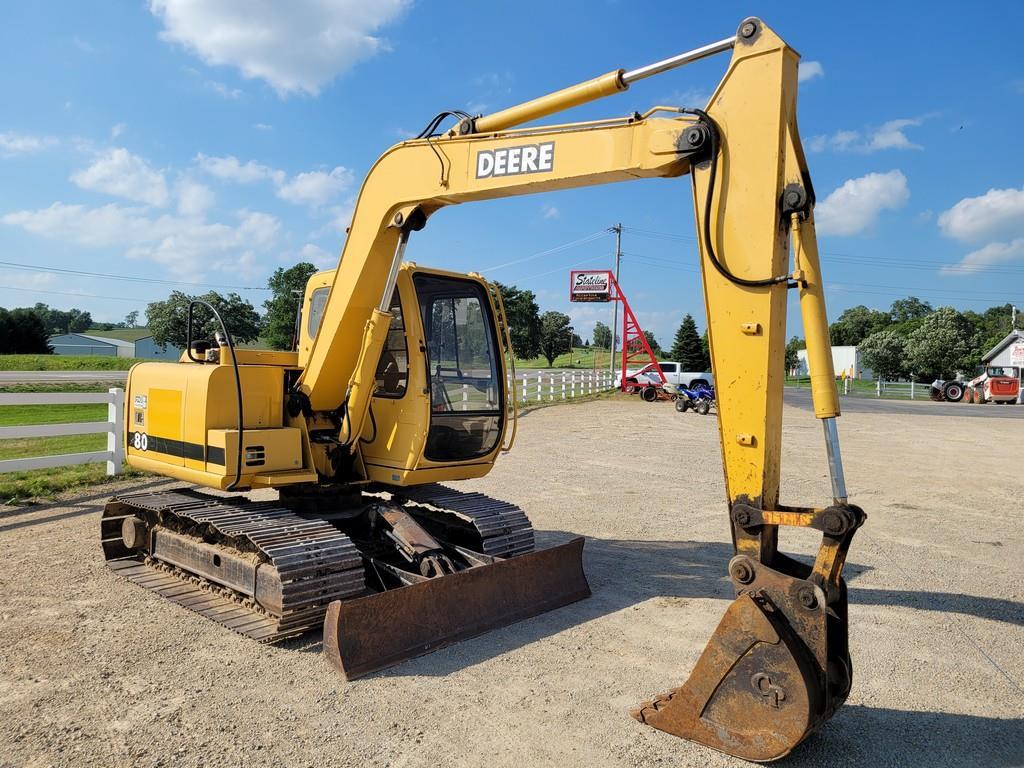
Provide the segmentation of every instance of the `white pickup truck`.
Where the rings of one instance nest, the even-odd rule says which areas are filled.
[[[711,386],[715,383],[711,372],[684,372],[680,363],[673,361],[658,361],[668,384],[690,388],[702,383]],[[625,391],[632,392],[647,386],[660,386],[661,381],[654,369],[654,365],[651,363],[635,371],[627,371],[625,386]]]

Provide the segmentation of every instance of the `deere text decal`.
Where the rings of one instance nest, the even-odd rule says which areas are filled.
[[[548,172],[553,169],[554,153],[554,142],[538,143],[491,150],[478,151],[476,165],[476,179],[533,173]]]

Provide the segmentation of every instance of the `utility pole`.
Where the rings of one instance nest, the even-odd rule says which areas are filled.
[[[615,369],[615,354],[617,335],[617,327],[618,301],[613,301],[613,322],[611,330],[611,348],[609,370],[614,377]],[[618,284],[621,258],[622,254],[621,249],[621,243],[622,225],[619,223],[607,230],[616,234],[615,271],[614,272],[616,282]]]
[[[1016,323],[1017,309],[1015,305],[1011,305],[1012,309],[1011,324],[1011,330],[1016,330]]]

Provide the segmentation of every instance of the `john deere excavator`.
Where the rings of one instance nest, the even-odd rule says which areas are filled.
[[[439,271],[403,261],[409,238],[447,205],[613,182],[691,175],[734,554],[727,568],[737,594],[685,684],[640,706],[633,714],[642,723],[739,757],[765,762],[785,755],[830,717],[846,698],[853,678],[847,640],[847,592],[841,573],[852,537],[866,515],[847,500],[836,427],[839,416],[813,218],[815,196],[796,126],[798,55],[758,18],[747,18],[734,36],[638,69],[618,70],[487,116],[442,111],[417,138],[393,146],[374,164],[363,184],[338,266],[311,277],[302,303],[296,351],[238,349],[222,321],[212,340],[192,338],[194,302],[188,313],[189,343],[179,363],[139,363],[129,374],[126,407],[128,464],[205,488],[118,495],[107,504],[101,525],[103,551],[111,568],[131,581],[259,641],[277,641],[323,625],[325,654],[346,677],[354,678],[458,640],[589,596],[582,566],[582,539],[538,551],[527,515],[514,505],[439,484],[485,476],[516,438],[514,375],[508,324],[498,290],[479,275]],[[831,502],[821,507],[783,506],[779,497],[786,305],[790,290],[799,296],[810,364],[815,415],[822,421],[831,477]],[[711,55],[732,52],[728,70],[704,109],[659,105],[642,114],[578,123],[517,127],[581,104],[624,91],[633,83]],[[813,527],[823,536],[813,565],[788,556],[777,548],[781,526]],[[276,488],[276,501],[248,501],[237,493]]]

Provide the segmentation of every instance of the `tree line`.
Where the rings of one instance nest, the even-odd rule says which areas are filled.
[[[919,381],[929,381],[939,378],[952,378],[959,373],[970,374],[980,366],[982,355],[992,348],[1012,330],[1012,307],[1009,303],[988,308],[982,312],[962,311],[946,306],[934,308],[929,302],[911,296],[893,302],[888,311],[873,309],[860,305],[847,309],[830,326],[830,339],[833,346],[848,345],[857,347],[863,363],[882,379],[913,379]],[[795,365],[796,349],[803,348],[802,340],[794,338],[787,347],[787,369]]]

